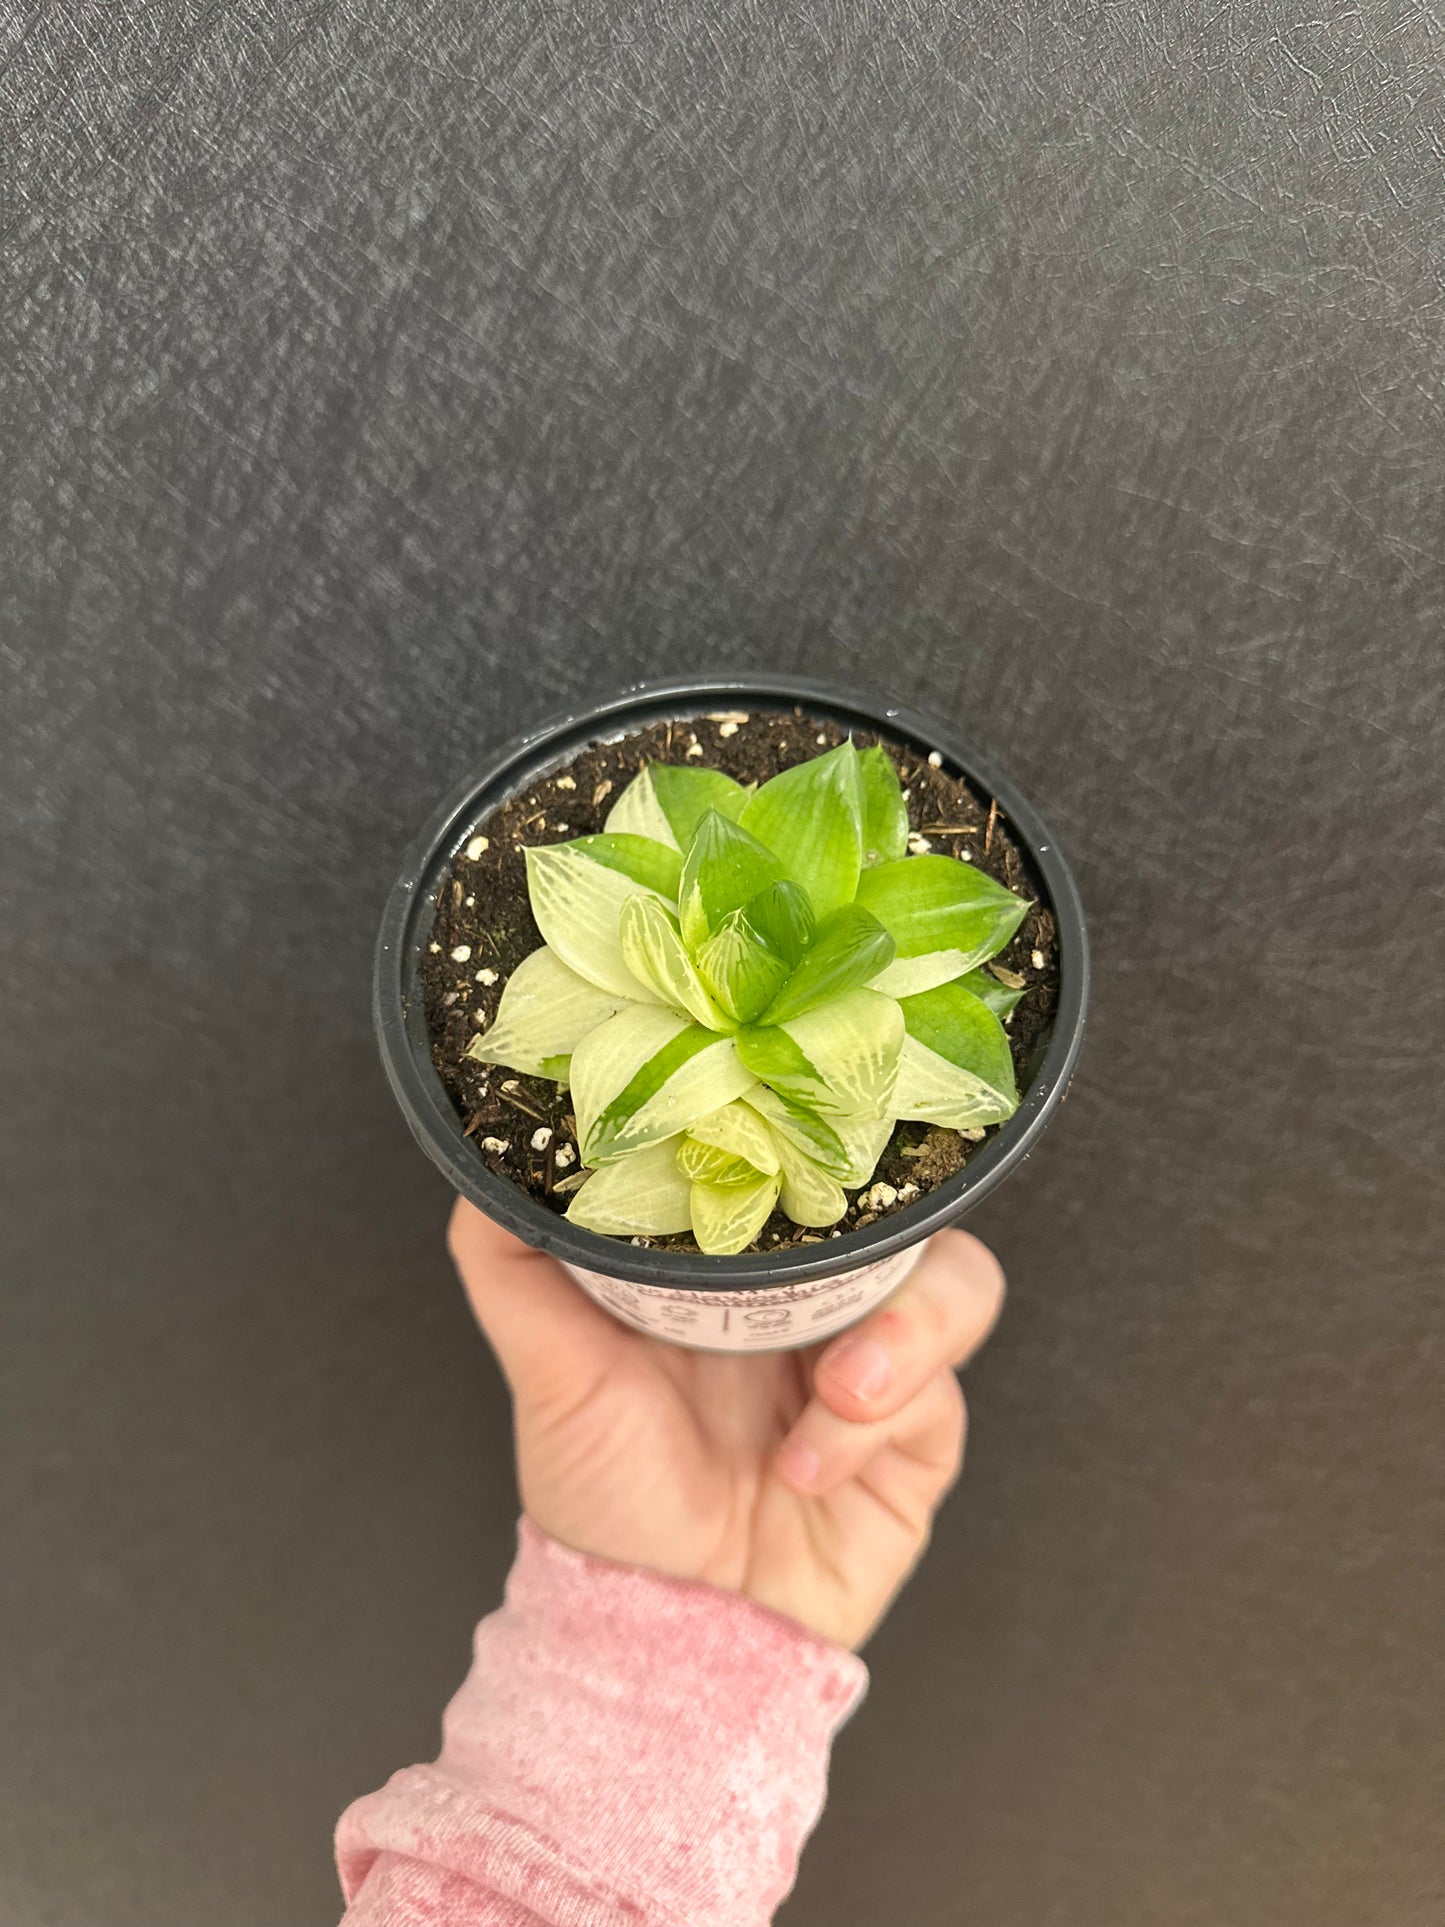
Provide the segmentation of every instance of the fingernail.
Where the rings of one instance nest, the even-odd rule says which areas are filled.
[[[825,1360],[827,1372],[837,1385],[862,1401],[873,1402],[880,1397],[888,1385],[892,1371],[892,1362],[888,1350],[875,1340],[861,1337],[846,1341]]]
[[[779,1474],[787,1483],[800,1490],[810,1489],[816,1481],[820,1468],[820,1456],[815,1448],[803,1441],[789,1438],[779,1449],[776,1462]]]

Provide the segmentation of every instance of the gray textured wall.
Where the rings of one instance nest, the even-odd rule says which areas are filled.
[[[433,1746],[437,1712],[506,1567],[513,1505],[505,1404],[441,1257],[442,1193],[382,1090],[365,1017],[370,931],[401,844],[482,747],[576,696],[693,665],[837,670],[937,710],[1006,761],[1068,839],[1095,922],[1098,1002],[1080,1080],[1041,1154],[978,1218],[1014,1279],[1004,1331],[971,1378],[976,1440],[927,1566],[873,1649],[874,1697],[839,1747],[832,1799],[787,1927],[1436,1927],[1445,1908],[1441,1235],[1442,301],[1445,30],[1431,8],[1129,5],[729,4],[47,4],[0,20],[4,489],[3,1458],[0,1462],[0,1915],[17,1927],[239,1927],[331,1917],[327,1828],[345,1798]]]

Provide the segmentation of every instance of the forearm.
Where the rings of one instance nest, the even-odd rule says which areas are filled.
[[[676,1927],[706,1920],[713,1927],[762,1927],[792,1883],[798,1853],[821,1808],[830,1738],[860,1697],[867,1677],[861,1662],[792,1622],[730,1594],[591,1559],[564,1549],[526,1523],[505,1606],[478,1626],[473,1669],[446,1714],[442,1755],[434,1765],[409,1769],[347,1811],[338,1828],[337,1852],[349,1927],[397,1927],[426,1919],[433,1927]]]

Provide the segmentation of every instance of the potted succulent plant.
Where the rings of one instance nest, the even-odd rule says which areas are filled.
[[[1025,1154],[1064,1088],[1080,1041],[1088,962],[1078,897],[1052,840],[1005,784],[925,720],[810,685],[752,681],[650,688],[543,730],[501,754],[451,799],[419,840],[387,907],[377,958],[376,1018],[385,1064],[416,1135],[456,1185],[491,1214],[566,1261],[584,1286],[630,1323],[686,1343],[733,1350],[812,1342],[851,1322],[897,1284],[929,1232],[965,1210]]]

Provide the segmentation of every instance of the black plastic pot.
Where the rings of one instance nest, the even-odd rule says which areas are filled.
[[[926,716],[861,694],[803,680],[748,676],[638,685],[611,701],[557,718],[500,749],[453,791],[412,843],[384,910],[375,961],[373,1018],[389,1081],[419,1143],[458,1191],[521,1238],[597,1278],[668,1288],[677,1293],[745,1293],[832,1277],[894,1257],[965,1214],[1024,1161],[1064,1094],[1081,1044],[1088,993],[1089,961],[1083,910],[1073,879],[1053,837],[1029,804],[989,762]],[[1057,925],[1061,982],[1056,1016],[1025,1070],[1020,1108],[956,1175],[909,1207],[839,1237],[779,1251],[719,1257],[635,1245],[575,1227],[487,1168],[462,1135],[462,1123],[431,1061],[420,974],[439,885],[465,841],[494,809],[599,738],[611,739],[660,720],[682,720],[722,707],[788,712],[794,705],[846,727],[878,731],[925,754],[935,751],[998,802],[1014,834],[1032,858]],[[626,1290],[614,1307],[628,1316]]]

